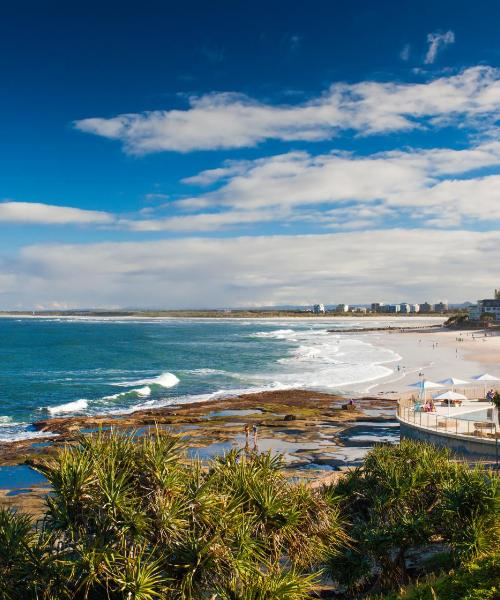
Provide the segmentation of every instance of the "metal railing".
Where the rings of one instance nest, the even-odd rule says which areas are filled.
[[[399,399],[397,405],[397,415],[400,421],[440,433],[445,433],[463,436],[476,440],[484,441],[487,440],[495,443],[496,460],[498,464],[499,455],[500,429],[495,422],[478,418],[470,420],[462,419],[433,412],[427,412],[420,410],[415,410],[415,403],[414,399]],[[473,414],[473,409],[469,412]]]

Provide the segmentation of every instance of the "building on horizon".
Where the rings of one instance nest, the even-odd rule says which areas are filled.
[[[357,306],[359,307],[351,307],[351,311],[355,313],[359,313],[366,314],[367,312],[367,308],[362,306]]]
[[[403,313],[409,314],[411,311],[411,305],[408,303],[402,303],[398,306],[400,306],[400,312]]]
[[[434,309],[437,312],[444,312],[448,310],[448,302],[446,301],[442,301],[435,304]]]
[[[384,312],[384,310],[386,306],[386,304],[382,302],[373,302],[375,303],[371,303],[371,311],[374,312]]]
[[[324,314],[325,312],[325,308],[324,304],[320,303],[321,304],[315,304],[313,307],[313,313],[316,314]]]
[[[411,310],[409,311],[412,313],[419,313],[420,311],[420,305],[417,303],[413,304],[411,304],[410,307]]]
[[[349,312],[349,305],[345,304],[338,304],[336,308],[336,312],[340,312],[344,313]]]
[[[401,306],[398,304],[391,304],[386,306],[387,310],[386,312],[391,313],[399,313],[401,310]]]
[[[430,304],[427,301],[421,304],[420,305],[420,312],[425,313],[433,312],[434,310],[434,305]]]
[[[478,300],[477,304],[469,307],[468,311],[469,319],[476,321],[480,320],[483,314],[490,314],[494,316],[495,321],[500,321],[500,299],[485,299],[481,300]]]

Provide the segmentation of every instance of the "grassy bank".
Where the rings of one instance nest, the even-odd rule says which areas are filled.
[[[378,446],[371,451],[361,468],[353,470],[336,484],[318,489],[292,483],[284,476],[280,460],[269,455],[233,451],[203,468],[198,462],[185,462],[181,438],[157,431],[138,439],[132,435],[101,433],[81,439],[79,444],[65,449],[39,467],[49,481],[54,492],[47,498],[47,511],[35,527],[29,517],[10,511],[0,511],[0,596],[8,600],[69,598],[94,600],[122,598],[140,600],[158,598],[190,600],[304,600],[320,593],[325,597],[372,597],[393,594],[413,581],[436,572],[438,566],[458,573],[480,557],[491,555],[498,541],[496,518],[497,479],[492,473],[453,462],[445,451],[407,440],[397,446]]]

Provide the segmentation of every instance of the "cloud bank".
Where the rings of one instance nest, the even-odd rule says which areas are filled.
[[[133,154],[145,154],[164,151],[188,152],[195,150],[208,150],[251,147],[269,139],[288,141],[314,141],[331,139],[343,131],[354,131],[361,135],[407,131],[428,126],[437,127],[467,118],[472,126],[481,127],[486,117],[497,119],[500,115],[500,70],[489,67],[478,66],[467,69],[456,75],[436,78],[424,83],[402,83],[366,81],[352,84],[336,83],[318,97],[299,105],[272,105],[259,102],[247,96],[231,93],[214,93],[199,97],[191,97],[187,110],[159,110],[141,113],[123,114],[109,118],[97,117],[78,120],[74,124],[78,130],[121,142],[126,152]],[[436,37],[430,57],[434,60],[438,49],[446,42]]]
[[[138,243],[109,243],[82,245],[36,245],[25,247],[17,257],[0,265],[1,301],[3,306],[14,308],[37,305],[52,306],[55,302],[65,306],[211,307],[346,301],[350,303],[392,299],[422,300],[448,297],[473,299],[486,293],[497,276],[500,251],[500,232],[438,231],[393,229],[389,231],[372,231],[318,235],[242,237],[227,239],[189,238]]]
[[[9,223],[31,224],[44,225],[66,225],[70,224],[85,225],[101,225],[110,224],[114,221],[114,217],[110,214],[105,212],[86,210],[70,207],[31,202],[4,201],[0,203],[0,222]]]

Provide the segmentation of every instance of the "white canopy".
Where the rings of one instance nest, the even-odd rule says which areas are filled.
[[[467,397],[461,394],[455,392],[451,390],[450,390],[432,397],[436,400],[467,400]]]
[[[421,389],[431,389],[440,388],[444,387],[444,386],[438,383],[433,382],[429,380],[422,380],[409,385],[409,387],[413,387]]]
[[[472,377],[474,380],[483,382],[486,381],[500,381],[500,378],[493,375],[487,373],[483,373],[483,374]]]
[[[459,385],[466,385],[471,383],[468,381],[453,377],[451,377],[440,381],[441,384],[448,385],[456,386]]]

